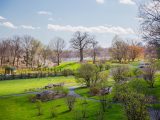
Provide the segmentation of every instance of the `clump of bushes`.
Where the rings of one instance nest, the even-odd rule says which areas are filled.
[[[76,97],[72,95],[68,95],[66,98],[66,101],[69,111],[73,111],[72,110],[74,107],[74,105],[76,101]]]
[[[106,63],[105,66],[105,70],[109,70],[111,67],[112,66],[108,63]]]
[[[16,68],[11,66],[6,66],[4,67],[5,71],[5,74],[14,74],[16,70]]]
[[[129,79],[127,78],[132,76],[132,73],[129,67],[127,66],[117,66],[119,67],[112,68],[111,73],[113,77],[113,79],[114,79],[116,83],[124,82],[128,80]]]
[[[29,102],[33,102],[32,103],[36,102],[37,99],[36,99],[35,95],[29,95],[28,98]]]
[[[38,111],[37,117],[38,116],[42,115],[42,104],[41,100],[36,100],[36,108]]]
[[[86,64],[82,64],[78,70],[76,75],[77,81],[78,82],[79,82],[86,85],[88,87],[89,87],[95,83],[96,81],[96,76],[95,76],[98,71],[96,66],[92,64],[84,63]]]
[[[74,75],[74,72],[72,70],[68,69],[64,69],[62,72],[63,77],[64,76],[67,76]]]
[[[134,83],[130,83],[116,84],[114,88],[114,100],[118,100],[120,102],[124,105],[124,110],[128,119],[129,120],[140,120],[138,119],[144,120],[148,119],[147,104],[148,100],[145,95],[144,93],[143,95],[143,90],[141,90],[139,84],[137,80],[136,84],[132,85],[130,85]],[[135,86],[137,87],[135,88],[134,88]],[[137,86],[135,85],[139,85]]]
[[[97,95],[98,95],[100,90],[100,88],[96,86],[92,86],[94,87],[90,87],[90,95],[94,95],[92,96]]]
[[[143,73],[143,77],[145,81],[146,81],[151,88],[154,88],[155,79],[156,67],[153,63],[152,65],[150,65],[144,68]]]

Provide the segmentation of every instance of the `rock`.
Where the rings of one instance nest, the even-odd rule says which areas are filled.
[[[65,84],[64,83],[60,83],[58,84],[49,84],[43,88],[45,88],[45,89],[57,87],[61,87]]]
[[[100,94],[103,95],[111,93],[112,89],[112,87],[108,87],[100,90]]]
[[[42,91],[44,92],[39,93],[36,95],[36,99],[40,99],[42,101],[47,101],[52,100],[58,98],[60,98],[66,96],[66,94],[64,93],[58,93],[57,91],[49,90],[45,90],[47,91]]]
[[[53,99],[55,98],[53,97],[57,94],[56,93],[55,91],[43,91],[42,93],[38,93],[36,96],[36,98],[42,100],[43,101],[47,101]]]

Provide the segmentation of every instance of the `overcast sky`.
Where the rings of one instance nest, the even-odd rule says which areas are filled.
[[[30,35],[38,39],[46,44],[53,38],[59,36],[63,38],[64,40],[69,41],[75,31],[84,31],[88,32],[93,35],[95,35],[97,40],[98,40],[100,45],[104,47],[109,47],[113,38],[115,34],[118,34],[124,38],[138,38],[137,34],[139,23],[139,19],[137,18],[138,14],[138,9],[136,4],[131,0],[0,0],[0,38],[6,37],[10,37],[14,35]]]

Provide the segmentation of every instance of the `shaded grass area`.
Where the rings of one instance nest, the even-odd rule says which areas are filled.
[[[90,95],[90,91],[89,88],[84,87],[80,87],[82,88],[75,89],[75,92],[81,96],[84,97],[98,100],[101,98],[98,96],[94,96]],[[113,94],[110,94],[106,95],[106,98],[109,100],[107,101],[111,101],[113,97]]]
[[[28,79],[10,80],[0,81],[0,96],[2,95],[15,94],[19,93],[23,93],[26,92],[24,91],[28,89],[39,88],[44,87],[46,85],[54,83],[60,83],[64,82],[65,83],[65,87],[74,86],[78,85],[77,84],[74,77],[72,76],[65,77],[61,76],[57,77],[56,77],[40,78]]]
[[[149,94],[152,95],[153,95],[160,100],[160,74],[159,72],[156,76],[154,88],[149,88]]]
[[[67,106],[66,107],[66,102],[64,98],[59,99],[47,102],[42,103],[42,114],[41,116],[37,116],[37,112],[36,105],[35,103],[30,103],[27,98],[27,96],[12,97],[0,99],[0,119],[3,120],[50,120],[54,118],[51,118],[51,108],[54,107],[54,111],[56,115],[56,116],[55,120],[66,120],[66,119],[70,120],[74,120],[77,112],[78,117],[81,117],[82,104],[82,100],[78,99],[77,99],[75,107],[73,111],[69,112]],[[126,118],[125,116],[122,108],[124,108],[119,104],[111,104],[111,107],[106,110],[108,111],[104,114],[105,118],[105,119],[114,120],[123,119],[121,120],[126,120]],[[87,108],[87,120],[97,120],[97,111],[98,111],[100,106],[99,105],[100,103],[92,101],[88,101]]]

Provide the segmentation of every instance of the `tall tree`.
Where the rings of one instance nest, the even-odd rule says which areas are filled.
[[[50,47],[54,52],[56,56],[56,61],[58,66],[60,64],[61,56],[62,53],[64,48],[65,48],[65,42],[62,38],[58,37],[54,38],[54,39],[50,41]]]
[[[13,39],[12,42],[12,47],[13,59],[13,63],[12,61],[13,66],[15,66],[16,58],[17,60],[17,68],[18,66],[19,59],[22,53],[22,42],[20,37],[19,36],[15,36],[11,39]]]
[[[22,40],[23,39],[24,53],[24,60],[26,64],[26,67],[29,67],[30,63],[30,53],[31,45],[31,41],[34,39],[30,36],[27,35],[23,36]]]
[[[41,50],[41,56],[43,60],[43,65],[46,65],[46,61],[48,58],[51,52],[50,48],[48,47],[50,46],[43,46]]]
[[[11,43],[10,39],[6,38],[8,39],[3,39],[1,42],[0,46],[0,50],[1,62],[1,66],[7,62],[9,63],[10,50],[11,44],[9,43]]]
[[[83,53],[84,49],[88,47],[88,46],[91,42],[93,38],[87,33],[85,32],[83,33],[79,31],[78,31],[74,33],[73,37],[70,41],[72,47],[77,50],[79,51],[80,61],[81,62],[83,62]]]
[[[30,56],[31,67],[33,67],[33,65],[36,61],[35,62],[36,56],[39,56],[37,54],[40,50],[41,42],[35,39],[32,39],[31,43]],[[39,60],[38,59],[38,61],[39,61]]]
[[[138,45],[138,42],[137,42],[133,40],[131,40],[129,44],[128,51],[128,60],[132,59],[131,60],[133,61],[137,58],[141,56],[143,52],[143,47]]]
[[[96,63],[96,59],[98,48],[98,41],[97,41],[93,39],[91,43],[92,47],[92,51],[93,63],[94,65]]]
[[[112,48],[111,46],[110,52],[113,58],[119,61],[120,62],[121,62],[123,58],[126,62],[127,56],[127,54],[128,44],[122,39],[117,35],[113,38],[112,44]]]
[[[141,19],[141,28],[143,35],[144,36],[142,36],[144,40],[148,42],[149,44],[153,44],[156,48],[158,54],[158,58],[160,58],[160,0],[150,0],[146,2],[145,3],[140,5],[139,8],[139,12]]]

